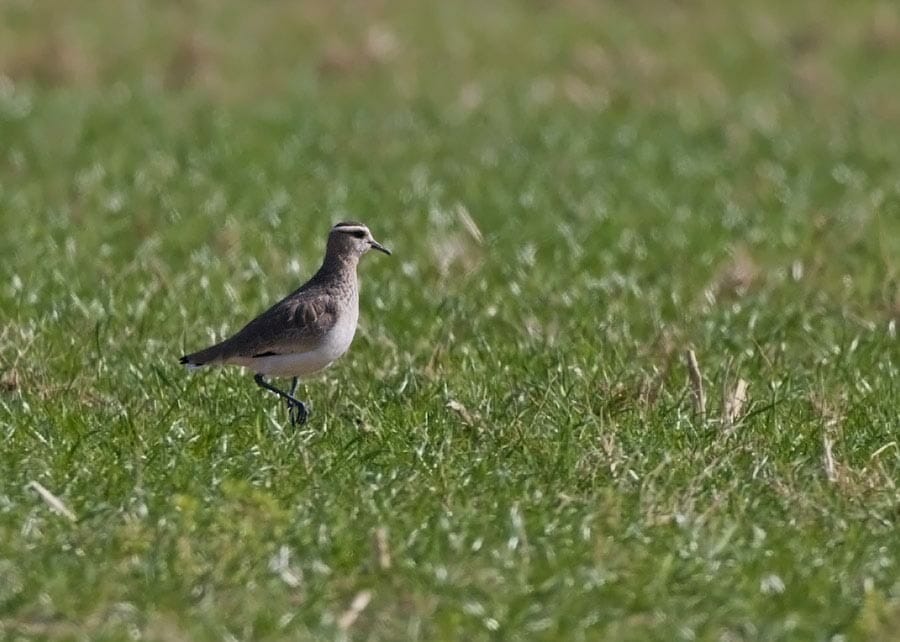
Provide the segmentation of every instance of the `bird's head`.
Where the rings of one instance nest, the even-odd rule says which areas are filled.
[[[390,251],[375,240],[367,226],[357,222],[340,222],[331,229],[328,241],[328,252],[346,258],[351,257],[357,259],[364,254],[373,249],[391,255]]]

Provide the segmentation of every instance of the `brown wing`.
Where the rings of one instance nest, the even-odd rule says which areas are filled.
[[[334,326],[338,310],[333,296],[306,291],[302,297],[292,296],[281,301],[249,323],[237,333],[222,344],[222,358],[266,356],[276,354],[292,354],[305,352],[314,348],[319,338]]]

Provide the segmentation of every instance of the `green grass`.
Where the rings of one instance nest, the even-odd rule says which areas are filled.
[[[892,2],[648,2],[355,3],[333,10],[328,3],[73,3],[73,7],[9,1],[0,8],[0,495],[0,639],[111,640],[328,639],[893,640],[900,629],[900,342],[900,97],[900,11]],[[317,267],[329,225],[346,216],[364,220],[395,255],[366,257],[362,265],[362,325],[349,355],[305,390],[315,415],[303,429],[290,429],[283,408],[238,370],[185,373],[177,357],[224,336],[301,282]],[[696,351],[708,396],[706,418],[695,413],[683,353]],[[722,405],[739,378],[749,382],[749,399],[731,431],[722,426]],[[75,522],[53,511],[30,484],[46,487],[74,513]],[[353,621],[351,603],[371,598]]]

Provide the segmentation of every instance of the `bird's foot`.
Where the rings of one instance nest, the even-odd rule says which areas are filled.
[[[287,404],[289,417],[292,426],[302,425],[305,424],[309,416],[309,411],[305,403],[294,398],[289,398],[286,400]]]

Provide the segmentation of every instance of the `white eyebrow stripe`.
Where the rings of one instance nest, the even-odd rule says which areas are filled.
[[[368,228],[364,226],[352,225],[353,226],[342,225],[344,226],[338,225],[333,228],[332,230],[347,233],[351,233],[361,231],[365,233],[369,232]]]

